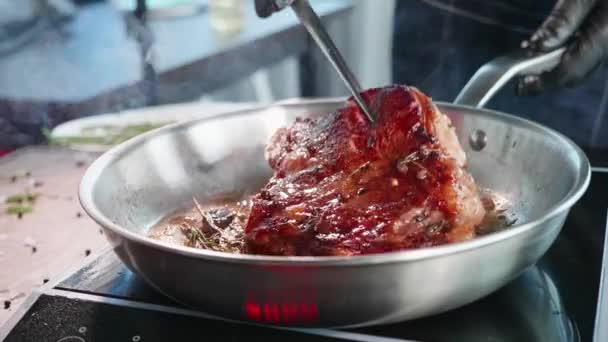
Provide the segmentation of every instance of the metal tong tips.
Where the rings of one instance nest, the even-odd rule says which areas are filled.
[[[324,54],[336,70],[344,82],[356,101],[371,123],[375,122],[376,117],[361,95],[361,86],[352,72],[347,65],[345,61],[323,26],[319,18],[310,5],[307,0],[293,0],[290,5],[293,10],[303,25]]]

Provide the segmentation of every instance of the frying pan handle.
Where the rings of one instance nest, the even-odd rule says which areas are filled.
[[[524,50],[518,50],[510,54],[499,57],[483,65],[473,76],[464,87],[453,103],[477,107],[482,107],[510,80],[517,75],[528,74],[537,74],[551,69],[558,64],[565,49],[564,47],[550,52],[531,56]]]

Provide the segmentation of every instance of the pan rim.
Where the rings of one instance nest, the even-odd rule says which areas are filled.
[[[89,166],[81,180],[79,188],[79,200],[84,210],[96,223],[127,240],[171,253],[210,261],[249,264],[304,266],[356,266],[402,262],[409,262],[436,258],[452,254],[467,252],[489,246],[510,239],[539,227],[544,222],[568,210],[580,199],[587,189],[590,182],[591,167],[588,159],[580,147],[563,134],[537,123],[514,115],[492,110],[436,101],[436,105],[443,111],[462,111],[469,115],[490,115],[542,132],[558,140],[573,151],[580,164],[579,173],[569,192],[546,213],[528,222],[500,231],[466,241],[437,246],[375,254],[351,256],[275,256],[227,253],[176,245],[150,238],[146,235],[128,230],[113,222],[96,206],[93,197],[94,186],[104,170],[115,161],[139,145],[155,137],[190,126],[210,121],[245,115],[252,115],[262,109],[280,106],[289,106],[307,104],[342,103],[346,98],[318,98],[294,102],[286,101],[273,104],[269,106],[264,105],[233,111],[199,119],[171,124],[145,133],[113,147],[99,157]]]

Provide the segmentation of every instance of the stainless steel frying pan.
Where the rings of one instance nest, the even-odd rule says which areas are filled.
[[[192,195],[202,200],[222,194],[245,196],[257,190],[271,173],[263,157],[263,148],[275,130],[292,122],[296,117],[327,113],[341,105],[345,99],[296,100],[165,127],[135,138],[108,151],[91,165],[80,184],[80,200],[87,213],[102,226],[115,251],[126,265],[159,291],[177,301],[211,314],[231,319],[287,325],[344,327],[386,323],[431,315],[470,303],[496,290],[514,278],[543,255],[557,236],[571,207],[586,190],[590,177],[590,164],[579,148],[563,135],[535,123],[506,114],[475,108],[481,106],[511,77],[520,73],[543,70],[555,64],[562,52],[528,58],[519,53],[498,59],[482,67],[465,88],[454,104],[438,103],[440,109],[452,118],[469,159],[469,169],[479,184],[502,193],[513,202],[518,221],[512,228],[465,242],[423,249],[354,257],[284,257],[227,254],[166,244],[147,237],[147,230],[161,218],[177,209],[190,207]],[[476,149],[469,147],[470,136]]]

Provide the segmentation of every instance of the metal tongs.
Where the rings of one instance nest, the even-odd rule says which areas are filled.
[[[376,117],[361,95],[361,86],[348,66],[327,32],[324,28],[319,18],[310,5],[307,0],[256,0],[256,11],[260,17],[268,17],[274,12],[279,11],[288,6],[290,6],[313,39],[343,80],[357,103],[361,108],[371,123],[375,122]]]

